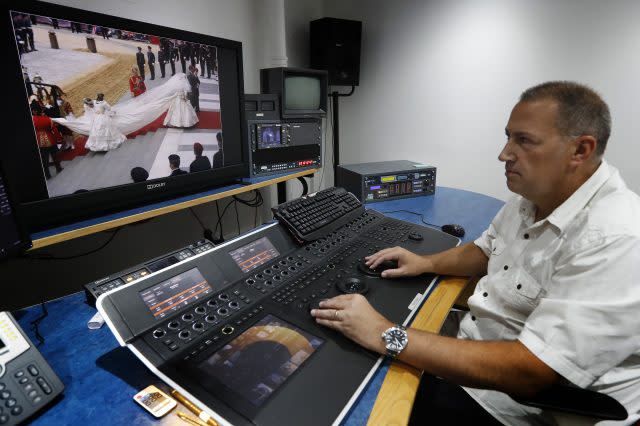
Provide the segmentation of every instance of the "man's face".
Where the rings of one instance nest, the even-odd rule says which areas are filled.
[[[507,185],[512,192],[519,194],[536,204],[546,198],[552,198],[564,188],[571,155],[571,144],[566,136],[562,135],[556,127],[557,103],[549,98],[536,101],[518,103],[513,109],[505,130],[507,137],[507,142],[499,156],[499,160],[505,162]]]

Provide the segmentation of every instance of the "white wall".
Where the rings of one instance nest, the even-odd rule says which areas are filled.
[[[521,91],[530,86],[548,80],[573,80],[590,85],[601,93],[610,106],[613,118],[613,131],[606,154],[608,161],[620,169],[629,186],[640,194],[640,169],[637,165],[640,149],[635,140],[640,130],[639,112],[640,40],[640,2],[629,0],[606,2],[594,0],[489,0],[426,1],[416,0],[383,1],[379,0],[325,0],[325,16],[363,21],[363,29],[360,85],[352,98],[341,98],[340,111],[341,137],[341,163],[350,163],[391,159],[410,159],[438,166],[438,184],[467,189],[505,199],[509,193],[504,183],[503,166],[496,159],[505,139],[504,130],[510,111]]]

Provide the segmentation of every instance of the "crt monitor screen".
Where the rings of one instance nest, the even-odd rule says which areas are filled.
[[[312,76],[287,76],[284,81],[286,98],[284,100],[284,107],[289,110],[315,110],[320,109],[322,92],[320,78]]]
[[[43,216],[51,220],[68,218],[91,209],[107,212],[127,205],[133,207],[138,203],[156,198],[198,191],[246,175],[246,162],[242,140],[242,81],[241,48],[239,43],[204,35],[44,3],[30,2],[9,2],[7,13],[11,56],[15,59],[16,79],[8,83],[16,86],[14,99],[16,124],[14,141],[19,140],[21,145],[12,147],[12,172],[19,182],[21,199],[36,222],[42,222]]]

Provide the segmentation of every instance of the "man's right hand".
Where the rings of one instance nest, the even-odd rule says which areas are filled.
[[[383,278],[393,278],[407,276],[416,276],[426,272],[430,272],[430,269],[428,260],[401,247],[393,247],[384,249],[370,256],[365,257],[365,263],[370,269],[374,269],[381,263],[386,260],[394,260],[398,262],[398,267],[395,269],[387,269],[381,273]]]

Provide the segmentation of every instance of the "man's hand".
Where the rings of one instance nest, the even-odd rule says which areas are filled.
[[[345,294],[319,302],[320,309],[311,310],[311,315],[315,317],[317,323],[339,331],[355,342],[366,348],[379,353],[385,353],[385,347],[380,335],[393,324],[385,318],[372,307],[363,295],[357,294]]]
[[[393,247],[384,249],[370,256],[365,257],[365,263],[369,268],[374,269],[381,263],[386,260],[396,260],[398,263],[398,268],[394,269],[388,269],[382,272],[382,278],[393,278],[407,276],[416,276],[429,271],[426,259],[403,248],[399,247]]]

